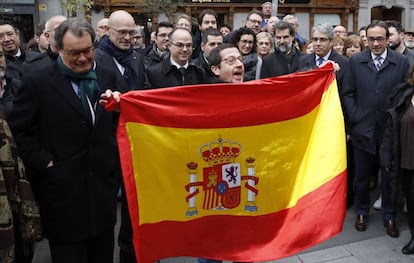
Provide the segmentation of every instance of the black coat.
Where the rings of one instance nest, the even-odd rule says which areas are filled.
[[[151,67],[147,69],[147,74],[148,84],[149,88],[156,88],[171,87],[187,85],[202,84],[209,83],[209,78],[207,73],[202,69],[198,67],[191,63],[190,62],[183,76],[176,66],[172,65],[169,58],[167,58],[160,63],[156,64]]]
[[[377,70],[372,60],[369,48],[351,57],[349,63],[349,69],[344,76],[343,85],[343,95],[344,105],[349,121],[352,138],[353,146],[372,154],[376,154],[384,132],[387,103],[388,98],[396,86],[401,83],[405,83],[408,78],[409,65],[407,57],[391,50],[388,48],[386,61],[385,59],[379,72]]]
[[[32,179],[38,187],[37,197],[39,202],[45,236],[51,240],[74,242],[97,236],[113,227],[116,221],[116,195],[118,188],[118,183],[114,172],[116,156],[116,147],[113,141],[113,129],[114,125],[112,113],[105,111],[101,105],[97,104],[95,125],[92,124],[69,80],[62,73],[56,63],[39,70],[32,70],[22,78],[22,86],[18,91],[12,112],[9,117],[9,122],[22,158],[26,166],[36,174]],[[114,73],[98,65],[96,70],[101,91],[114,88],[116,83]],[[47,168],[49,162],[53,161],[54,166]]]
[[[289,74],[295,72],[299,70],[299,58],[304,55],[294,46],[290,55],[286,55],[277,50],[274,52],[264,57],[262,65],[260,74],[260,78],[265,78],[284,75]]]
[[[2,96],[0,99],[0,110],[5,113],[4,114],[5,118],[7,119],[9,115],[12,110],[14,98],[17,92],[21,85],[20,80],[14,79],[13,79],[6,77],[6,85]]]
[[[342,106],[345,123],[346,131],[349,135],[350,131],[349,117],[347,115],[345,108],[343,96],[343,84],[345,75],[349,69],[349,59],[346,57],[339,54],[332,50],[328,60],[331,60],[339,64],[340,70],[335,72],[337,85],[341,101],[341,106]],[[303,55],[299,60],[299,70],[302,71],[317,68],[315,61],[316,61],[316,55],[314,54]]]
[[[400,169],[400,134],[401,118],[411,104],[411,99],[414,92],[414,88],[408,84],[404,83],[399,85],[393,92],[393,94],[389,108],[386,113],[386,121],[385,130],[379,150],[380,161],[380,165],[387,169],[382,169],[383,172],[387,172],[389,174],[390,182],[390,190],[392,194],[391,197],[395,200],[400,187],[399,179]]]
[[[128,81],[123,77],[118,69],[117,65],[116,65],[112,56],[98,47],[95,51],[95,60],[98,65],[105,65],[105,67],[112,69],[115,73],[117,81],[117,90],[122,92],[126,92],[130,90],[144,89],[145,85],[145,76],[144,61],[144,57],[135,51],[134,50],[132,54],[133,58],[132,65],[134,70],[137,77],[137,87],[129,87]]]
[[[17,58],[15,58],[9,55],[6,56],[6,60],[7,66],[6,71],[6,75],[11,78],[16,79],[20,79],[20,76],[21,66],[26,60],[30,60],[38,56],[40,54],[35,52],[29,51],[24,51],[21,49],[21,54],[22,55]]]

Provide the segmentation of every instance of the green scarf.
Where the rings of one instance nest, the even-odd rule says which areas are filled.
[[[87,99],[88,97],[93,107],[97,101],[99,97],[101,92],[98,85],[97,80],[97,76],[95,70],[93,69],[86,73],[82,74],[77,73],[65,66],[60,56],[59,56],[57,60],[58,61],[58,65],[63,74],[67,77],[72,81],[78,84],[79,88],[78,95],[84,108],[89,115],[90,113],[90,109]]]

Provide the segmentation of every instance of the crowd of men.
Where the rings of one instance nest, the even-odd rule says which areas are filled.
[[[145,34],[128,12],[120,10],[99,21],[95,28],[80,18],[52,17],[46,21],[38,39],[44,38],[48,46],[36,49],[42,54],[23,49],[18,28],[7,21],[0,21],[0,107],[12,131],[36,199],[39,204],[44,237],[48,238],[53,262],[113,262],[113,254],[117,196],[119,188],[124,190],[115,135],[118,113],[105,111],[102,105],[108,99],[131,90],[148,89],[198,84],[229,83],[279,76],[317,68],[332,60],[335,64],[337,83],[344,114],[348,148],[348,205],[354,204],[357,214],[355,230],[366,231],[368,224],[368,216],[371,205],[370,196],[370,182],[380,174],[381,178],[381,205],[386,233],[392,237],[399,237],[399,231],[395,220],[398,188],[395,178],[381,165],[379,151],[384,133],[387,99],[396,85],[407,82],[409,70],[414,61],[414,30],[405,29],[395,21],[374,21],[356,33],[348,32],[344,26],[321,24],[313,26],[309,42],[298,33],[299,23],[294,14],[280,18],[271,15],[271,2],[262,4],[262,10],[253,10],[247,14],[244,27],[233,30],[227,25],[218,25],[218,15],[210,8],[199,13],[197,30],[192,30],[192,18],[186,15],[178,16],[175,23],[159,22],[154,32],[154,40],[145,42]],[[136,262],[132,239],[132,231],[125,194],[122,194],[121,224],[119,238],[121,262]],[[11,247],[0,247],[0,258],[9,256],[23,262],[31,262],[34,250],[21,237],[22,228],[15,224],[14,229],[15,244]],[[334,39],[343,37],[345,44],[354,34],[359,37],[359,51],[348,56],[343,51],[334,49]],[[414,254],[414,241],[411,240],[404,254]],[[268,54],[257,54],[259,45],[268,46]],[[412,201],[408,200],[410,217]],[[17,217],[20,211],[13,211],[13,216]],[[199,262],[211,262],[207,258]]]

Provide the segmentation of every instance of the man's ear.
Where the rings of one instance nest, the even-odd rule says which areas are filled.
[[[219,76],[220,74],[220,68],[218,66],[212,65],[210,68],[211,72],[216,76]]]

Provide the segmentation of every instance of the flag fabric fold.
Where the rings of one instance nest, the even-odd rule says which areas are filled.
[[[332,63],[324,67],[306,72],[237,84],[199,85],[130,92],[122,95],[119,107],[121,112],[117,135],[124,181],[134,234],[133,239],[138,262],[149,263],[168,257],[185,256],[200,257],[233,261],[265,261],[286,257],[326,240],[341,231],[345,214],[346,176],[346,153],[344,123]]]

